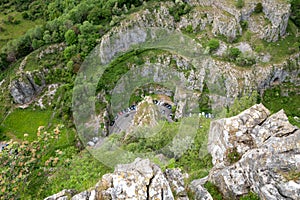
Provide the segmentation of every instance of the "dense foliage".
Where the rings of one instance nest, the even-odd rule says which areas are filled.
[[[24,134],[25,140],[21,142],[12,141],[12,140],[7,143],[8,146],[3,149],[0,154],[0,164],[1,168],[0,185],[1,190],[0,193],[1,199],[8,199],[25,198],[21,195],[33,193],[36,186],[48,180],[44,178],[51,174],[51,168],[56,166],[61,160],[63,153],[60,149],[53,148],[54,141],[58,141],[60,136],[60,130],[61,126],[57,126],[54,130],[49,133],[43,130],[44,127],[39,127],[37,134],[37,140],[30,142],[27,141],[28,134]]]
[[[291,14],[291,18],[295,24],[299,27],[300,27],[300,0],[291,0],[291,10],[292,10]]]

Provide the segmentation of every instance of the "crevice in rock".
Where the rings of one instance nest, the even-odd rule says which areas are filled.
[[[267,116],[263,121],[258,124],[258,126],[262,126],[268,118]]]
[[[290,135],[294,134],[298,129],[295,128],[292,132],[287,133],[283,134],[279,134],[274,137],[288,137]]]
[[[155,178],[155,175],[154,175],[150,178],[149,183],[146,187],[147,187],[147,200],[150,200],[150,187],[154,178]]]
[[[272,136],[271,135],[269,136],[265,139],[262,141],[265,142],[271,138]]]
[[[35,82],[34,84],[29,76],[26,76],[26,78],[28,81],[30,85],[34,92],[34,94],[38,92],[37,90],[38,90],[35,85]]]
[[[25,94],[23,90],[21,88],[20,82],[18,81],[16,81],[15,84],[16,87],[15,88],[23,95],[21,96],[25,96]]]
[[[283,154],[294,153],[294,149],[288,149],[290,150],[286,150],[278,153],[279,154]]]
[[[275,186],[275,187],[280,195],[286,199],[287,200],[291,200],[293,199],[289,197],[282,193],[281,189]]]
[[[161,189],[161,199],[163,200],[164,198],[163,199],[164,195],[164,191],[162,187]]]

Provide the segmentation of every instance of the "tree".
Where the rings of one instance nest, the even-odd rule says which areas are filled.
[[[237,48],[229,48],[228,56],[230,60],[236,60],[236,59],[242,52]]]
[[[77,49],[76,45],[74,45],[67,47],[64,51],[64,57],[68,60],[74,55],[75,55]]]
[[[227,113],[227,117],[235,116],[236,115],[252,106],[257,103],[258,103],[259,95],[257,91],[253,91],[251,95],[244,95],[243,97],[239,98],[235,98],[233,105],[229,108],[229,112]]]
[[[220,44],[218,40],[216,39],[212,39],[208,42],[207,46],[208,45],[210,52],[215,50],[219,48]]]
[[[291,0],[291,19],[299,28],[300,26],[300,0]]]
[[[43,26],[36,26],[35,28],[31,29],[26,32],[26,36],[27,34],[32,42],[34,39],[39,40],[41,40],[43,38],[44,28]]]
[[[3,70],[5,70],[8,66],[9,62],[8,64],[7,57],[7,55],[3,53],[1,53],[0,56],[0,71]]]
[[[75,44],[77,42],[77,38],[76,34],[73,30],[69,30],[65,33],[64,38],[65,36],[65,40],[68,46]]]
[[[264,10],[263,9],[262,3],[257,3],[257,4],[254,10],[255,13],[260,13]]]
[[[35,50],[39,48],[44,45],[44,44],[43,40],[41,40],[33,39],[32,44],[32,48]]]
[[[47,31],[49,30],[45,31],[43,35],[43,39],[47,45],[48,44],[51,43],[52,38],[49,31]]]

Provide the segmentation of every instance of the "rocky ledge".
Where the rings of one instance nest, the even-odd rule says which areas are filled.
[[[66,199],[79,200],[103,200],[126,199],[164,199],[173,200],[175,195],[178,200],[188,200],[187,193],[185,189],[183,175],[180,169],[168,169],[164,172],[156,165],[152,163],[147,159],[143,160],[138,157],[133,163],[129,164],[118,165],[113,173],[107,174],[103,176],[101,181],[97,183],[95,187],[83,192],[79,193],[73,190],[64,190],[56,194],[46,198],[45,200],[62,200]]]
[[[212,155],[214,167],[210,172],[209,181],[213,182],[220,190],[227,199],[237,199],[251,190],[258,194],[261,199],[275,200],[286,199],[300,199],[300,179],[299,175],[300,169],[300,131],[297,127],[290,124],[283,110],[270,116],[270,112],[261,104],[252,107],[237,116],[231,118],[218,120],[212,123],[210,131],[208,149]]]

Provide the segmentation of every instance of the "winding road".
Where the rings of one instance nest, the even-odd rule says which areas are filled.
[[[123,115],[118,114],[118,117],[113,125],[109,127],[109,133],[119,133],[128,129],[133,119],[135,114],[136,114],[136,110],[131,110],[131,111],[121,114]],[[157,105],[159,108],[159,110],[162,114],[167,120],[169,122],[173,122],[172,117],[171,119],[170,115],[172,112],[172,110],[165,107],[166,106]]]

